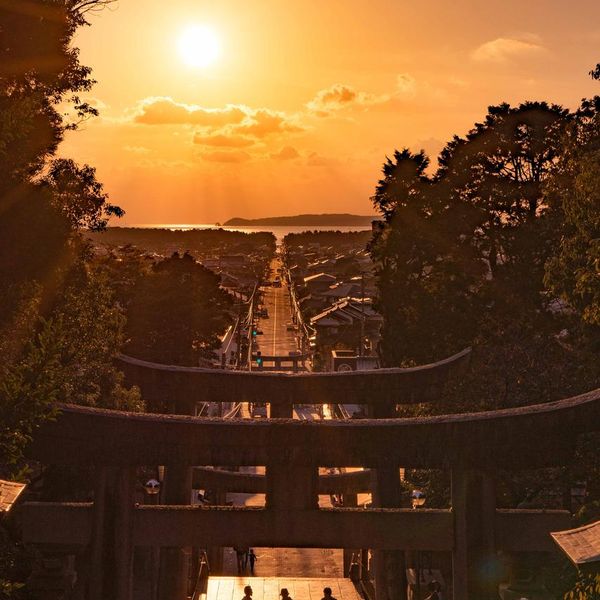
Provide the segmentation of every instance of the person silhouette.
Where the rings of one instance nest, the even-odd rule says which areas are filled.
[[[253,592],[252,587],[248,585],[244,587],[244,598],[243,596],[242,600],[252,600],[252,596]]]
[[[441,600],[441,586],[438,581],[434,580],[428,584],[428,591],[429,593],[425,600]]]
[[[249,561],[250,567],[250,571],[251,575],[254,575],[254,568],[255,562],[257,559],[257,557],[253,550],[254,549],[249,549],[248,553],[247,554],[247,560]]]
[[[288,591],[287,588],[282,588],[280,592],[280,597],[281,595],[282,600],[293,600]]]
[[[332,596],[332,591],[330,587],[326,587],[323,589],[323,593],[324,595],[322,599],[323,600],[337,600],[336,598]]]

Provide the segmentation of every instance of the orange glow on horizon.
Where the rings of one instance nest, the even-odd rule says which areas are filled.
[[[85,98],[100,109],[100,118],[87,121],[81,131],[69,133],[59,152],[94,166],[112,201],[127,211],[120,223],[216,223],[238,216],[247,218],[306,213],[372,213],[371,200],[385,157],[397,149],[426,150],[435,166],[437,153],[454,134],[463,135],[484,116],[489,105],[540,99],[576,108],[581,98],[600,93],[600,87],[587,73],[598,61],[600,5],[596,0],[581,0],[572,11],[559,2],[531,3],[507,0],[500,10],[473,0],[439,0],[426,4],[354,0],[305,0],[296,3],[231,0],[200,4],[195,0],[119,0],[114,7],[91,17],[91,27],[82,28],[74,42],[98,83]]]

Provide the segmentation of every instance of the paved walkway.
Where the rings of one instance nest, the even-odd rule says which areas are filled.
[[[343,578],[343,552],[339,549],[283,548],[266,548],[254,547],[253,549],[258,558],[255,564],[255,576],[260,577],[296,577],[300,576],[313,577]],[[237,575],[237,562],[235,553],[232,548],[224,548],[224,556],[223,573],[227,575]]]
[[[360,600],[361,597],[350,580],[346,579],[275,577],[266,578],[254,577],[216,577],[209,580],[207,600],[241,600],[244,595],[243,589],[246,585],[250,585],[253,591],[252,600],[280,600],[279,591],[283,588],[287,588],[290,595],[294,600],[322,600],[324,587],[330,587],[334,597],[338,600]]]

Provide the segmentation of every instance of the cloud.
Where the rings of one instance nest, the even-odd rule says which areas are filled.
[[[322,156],[315,152],[312,152],[308,157],[306,161],[306,165],[312,167],[330,167],[335,165],[339,162],[333,158],[329,158]]]
[[[407,73],[402,73],[397,76],[396,89],[392,96],[400,96],[409,95],[411,96],[415,94],[417,89],[417,83],[415,78],[411,75]]]
[[[139,155],[145,155],[150,154],[151,150],[147,148],[142,146],[132,146],[126,145],[123,149],[128,152]]]
[[[109,105],[102,100],[96,97],[82,97],[80,101],[88,104],[99,111],[103,111],[109,109]]]
[[[374,97],[370,94],[358,91],[351,86],[343,84],[334,84],[331,87],[318,91],[314,98],[306,104],[307,108],[312,112],[321,117],[328,116],[333,112],[355,105],[362,105],[372,103]]]
[[[210,109],[178,102],[169,97],[149,97],[139,102],[133,114],[133,122],[149,125],[197,125],[203,127],[221,127],[242,122],[247,116],[247,108],[234,105],[228,105],[223,108]]]
[[[547,50],[541,43],[537,36],[531,34],[520,38],[506,38],[502,37],[486,42],[475,49],[471,54],[471,59],[482,62],[492,62],[503,63],[520,56],[528,56],[539,55]]]
[[[180,160],[170,160],[159,158],[140,157],[138,161],[134,163],[134,167],[156,171],[159,170],[169,172],[179,172],[183,170],[188,170],[194,168],[194,164],[191,162]],[[129,166],[125,167],[119,167],[122,169],[129,168]]]
[[[210,135],[202,135],[197,132],[194,136],[193,141],[196,144],[207,146],[218,147],[241,148],[250,146],[255,144],[254,140],[239,136],[215,133]]]
[[[230,131],[243,135],[255,137],[260,139],[274,134],[291,133],[303,131],[305,129],[283,113],[270,110],[271,109],[257,109],[241,123],[230,127]]]
[[[252,157],[247,152],[241,151],[215,151],[201,154],[202,159],[210,162],[231,163],[242,163],[247,161]]]
[[[222,108],[209,108],[177,102],[169,97],[150,97],[140,101],[134,109],[130,110],[125,120],[147,125],[191,125],[197,128],[193,138],[195,144],[213,147],[232,148],[243,148],[251,146],[259,140],[272,136],[301,132],[306,129],[299,122],[297,117],[266,108],[253,108],[243,105],[227,105]]]
[[[300,155],[298,151],[294,147],[290,146],[286,146],[282,148],[277,152],[270,154],[270,157],[277,160],[292,160],[298,158]]]
[[[343,84],[335,84],[328,88],[318,91],[314,98],[305,106],[318,117],[326,117],[340,110],[351,108],[366,108],[385,104],[391,101],[416,95],[417,83],[414,77],[407,73],[397,75],[396,86],[391,92],[379,95],[357,90],[351,86]]]

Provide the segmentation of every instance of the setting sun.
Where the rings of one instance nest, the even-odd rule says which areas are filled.
[[[191,67],[206,67],[214,63],[220,55],[221,48],[219,39],[215,32],[209,27],[202,25],[189,25],[181,34],[178,41],[178,48],[180,57],[185,64]]]

